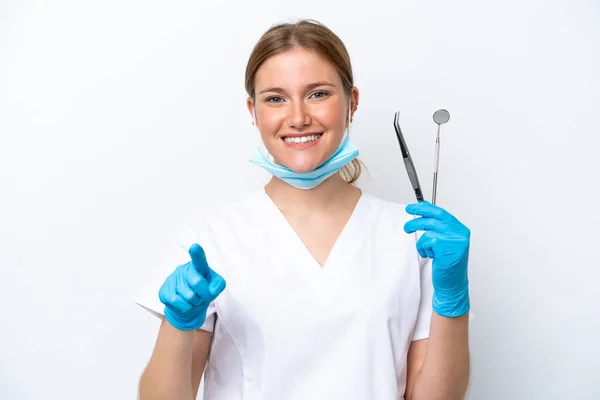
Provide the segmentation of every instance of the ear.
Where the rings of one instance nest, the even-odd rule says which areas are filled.
[[[352,121],[353,116],[356,111],[359,101],[359,91],[357,87],[353,87],[350,95],[351,99],[350,108],[351,106],[351,113],[350,118]]]
[[[247,108],[251,116],[253,123],[254,126],[256,124],[255,120],[256,121],[254,113],[254,102],[252,98],[252,97],[249,96],[247,99]]]

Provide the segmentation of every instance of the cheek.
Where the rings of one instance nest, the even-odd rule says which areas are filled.
[[[345,127],[346,112],[346,108],[342,105],[338,104],[332,104],[325,107],[320,107],[314,111],[313,116],[322,124],[328,129],[335,130],[343,130]]]
[[[285,118],[285,116],[283,113],[272,110],[268,110],[270,111],[257,114],[258,121],[260,128],[261,132],[267,135],[275,133],[280,129]]]

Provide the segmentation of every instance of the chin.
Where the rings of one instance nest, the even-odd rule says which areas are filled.
[[[282,164],[293,171],[299,173],[305,173],[310,172],[314,170],[319,167],[323,163],[319,160],[308,160],[282,160]]]

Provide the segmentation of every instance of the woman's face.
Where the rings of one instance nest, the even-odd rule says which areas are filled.
[[[339,147],[348,122],[349,99],[344,90],[340,76],[332,65],[314,51],[302,49],[295,49],[272,57],[266,60],[257,71],[255,79],[255,100],[248,98],[248,107],[251,113],[255,111],[255,122],[265,146],[275,158],[275,162],[297,172],[309,172],[323,164]],[[358,99],[358,90],[353,87],[351,110],[355,109]]]

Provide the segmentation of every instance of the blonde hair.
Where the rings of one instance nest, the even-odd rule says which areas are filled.
[[[255,46],[248,60],[245,75],[245,88],[248,95],[255,99],[255,80],[256,74],[261,65],[270,57],[291,50],[299,48],[308,49],[316,52],[332,64],[340,75],[346,96],[350,96],[354,85],[352,69],[350,57],[345,46],[339,37],[331,30],[317,21],[304,19],[294,23],[284,23],[273,26],[263,34]],[[357,158],[342,168],[339,173],[346,182],[353,184],[357,181],[361,174],[363,165]]]

